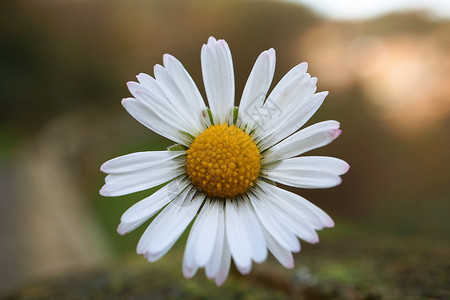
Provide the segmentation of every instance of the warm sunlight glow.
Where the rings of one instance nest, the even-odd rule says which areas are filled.
[[[307,6],[321,15],[334,19],[351,20],[365,19],[377,17],[384,14],[395,12],[424,10],[429,12],[430,16],[436,18],[441,18],[446,19],[450,18],[450,1],[444,0],[399,0],[395,1],[385,0],[364,0],[366,1],[350,0],[335,1],[325,0],[287,0],[292,2],[296,2]]]

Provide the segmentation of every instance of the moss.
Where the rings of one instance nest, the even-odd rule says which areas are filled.
[[[316,275],[320,278],[328,280],[332,280],[344,283],[345,284],[353,284],[357,282],[362,278],[357,269],[349,265],[338,263],[333,263],[326,266]]]

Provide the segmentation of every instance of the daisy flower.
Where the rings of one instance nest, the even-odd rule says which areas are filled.
[[[348,171],[349,165],[338,158],[317,156],[298,156],[306,152],[327,145],[341,134],[338,121],[324,121],[300,130],[321,105],[328,92],[316,93],[317,79],[307,73],[307,63],[301,63],[289,71],[266,97],[273,78],[275,67],[275,50],[263,51],[257,59],[247,81],[238,107],[234,107],[235,95],[235,83],[231,52],[226,42],[211,37],[201,50],[201,66],[209,107],[204,101],[192,78],[177,59],[167,54],[163,56],[163,65],[154,66],[154,77],[140,73],[136,82],[128,82],[128,87],[133,97],[124,99],[121,104],[137,120],[152,131],[177,143],[165,151],[138,152],[115,158],[104,163],[100,169],[107,174],[100,194],[104,196],[119,196],[144,190],[167,183],[155,193],[132,206],[122,216],[117,231],[125,235],[156,215],[138,242],[136,251],[152,263],[166,254],[193,220],[184,253],[182,270],[185,277],[190,278],[203,266],[207,276],[220,286],[227,278],[232,258],[237,269],[243,274],[249,274],[253,262],[262,263],[267,257],[268,250],[285,268],[294,268],[293,254],[300,251],[299,238],[310,243],[318,243],[317,230],[334,226],[333,220],[322,210],[302,197],[276,186],[276,182],[298,188],[330,188],[342,183],[340,176]]]

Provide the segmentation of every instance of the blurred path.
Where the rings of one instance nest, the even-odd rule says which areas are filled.
[[[15,255],[18,249],[18,238],[15,231],[13,230],[14,218],[17,212],[17,207],[13,201],[12,176],[13,171],[10,163],[3,160],[0,164],[0,246],[0,260],[1,264],[0,279],[0,291],[8,289],[18,284],[20,276],[17,269],[18,261],[19,258]]]
[[[101,114],[94,109],[88,108],[61,117],[49,123],[39,135],[23,144],[8,162],[0,164],[0,187],[2,196],[0,202],[0,292],[9,290],[15,286],[24,284],[29,281],[76,271],[85,271],[106,264],[114,254],[114,249],[109,245],[92,209],[90,201],[94,187],[97,193],[98,187],[90,181],[99,173],[99,159],[104,160],[105,154],[124,141],[130,140],[129,125],[135,122],[125,114],[118,118],[105,112]]]

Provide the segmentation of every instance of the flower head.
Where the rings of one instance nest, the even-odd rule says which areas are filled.
[[[219,286],[227,277],[232,257],[236,268],[244,275],[251,271],[252,261],[260,263],[266,260],[268,249],[283,266],[291,269],[294,265],[292,254],[301,250],[298,238],[311,243],[318,242],[317,230],[334,226],[332,219],[318,207],[301,197],[276,186],[275,182],[302,188],[329,188],[341,183],[340,176],[348,171],[349,165],[338,158],[315,156],[298,156],[306,152],[327,145],[341,134],[338,121],[324,121],[299,130],[319,108],[328,92],[315,93],[317,80],[307,73],[307,63],[301,63],[289,71],[266,97],[275,69],[275,51],[271,49],[263,52],[257,59],[246,84],[238,107],[234,107],[235,91],[232,57],[226,41],[211,37],[201,50],[202,71],[209,107],[207,107],[193,80],[179,61],[166,53],[163,58],[164,66],[155,65],[154,78],[146,74],[139,74],[136,82],[129,82],[128,87],[133,97],[122,100],[123,106],[134,118],[153,131],[177,143],[166,151],[137,152],[106,161],[101,167],[102,171],[109,174],[100,193],[105,196],[119,196],[151,188],[167,182],[161,189],[129,208],[122,216],[118,231],[122,235],[135,229],[159,212],[143,234],[137,246],[137,252],[151,262],[156,261],[168,252],[190,223],[195,219],[187,241],[182,267],[185,277],[191,278],[200,267],[204,267],[208,278],[213,278]]]

